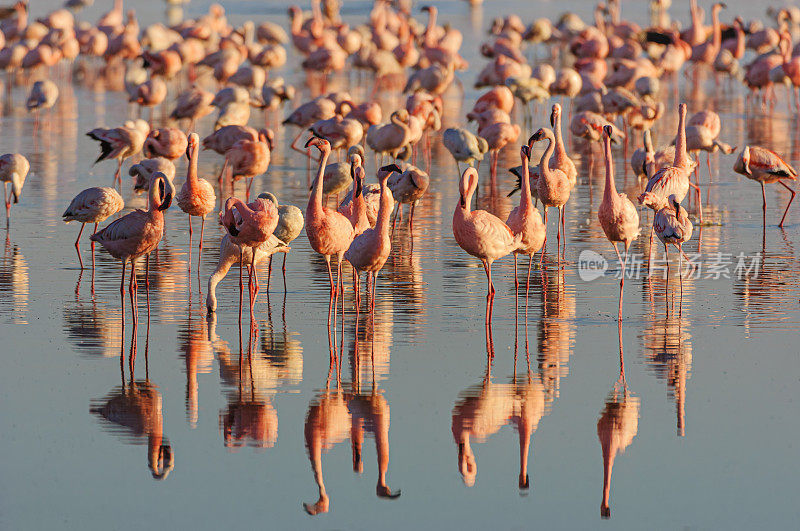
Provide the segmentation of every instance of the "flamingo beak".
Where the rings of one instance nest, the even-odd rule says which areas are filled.
[[[550,123],[551,127],[555,127],[555,112],[551,112],[550,119]]]
[[[402,173],[402,171],[396,164],[392,164],[380,168],[380,171],[387,172],[392,173],[390,172]]]
[[[460,205],[462,208],[466,208],[466,202],[463,193],[461,193],[460,196]]]
[[[162,196],[162,202],[158,209],[160,211],[164,211],[168,209],[171,205],[172,199],[172,192],[168,190],[165,183],[163,177],[159,182],[160,191]]]

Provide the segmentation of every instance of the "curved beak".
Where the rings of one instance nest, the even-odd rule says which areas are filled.
[[[388,172],[392,173],[390,172],[402,173],[402,171],[396,164],[392,164],[390,165],[384,166],[380,168],[380,171]]]
[[[551,127],[555,127],[555,113],[553,112],[551,112],[550,119],[550,123]]]
[[[163,211],[167,210],[170,206],[172,201],[172,193],[167,187],[165,183],[165,177],[159,180],[160,191],[162,198],[162,202],[158,209],[159,211]]]

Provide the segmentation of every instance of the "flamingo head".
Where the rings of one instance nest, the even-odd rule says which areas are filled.
[[[529,146],[532,146],[532,144],[541,140],[546,136],[545,132],[543,128],[541,128],[538,130],[529,138],[528,143]]]
[[[308,148],[311,146],[315,146],[322,153],[330,153],[331,148],[330,144],[327,140],[316,136],[314,136],[306,142],[305,147]]]
[[[521,158],[523,163],[524,166],[530,158],[531,151],[528,145],[522,145],[520,149]]]
[[[193,132],[189,135],[187,144],[186,155],[190,161],[194,155],[197,151],[199,143],[199,135]]]
[[[174,467],[174,455],[170,444],[167,442],[159,447],[157,455],[151,457],[149,464],[153,478],[157,480],[165,480]]]
[[[551,127],[555,127],[555,122],[557,117],[560,117],[561,113],[561,108],[560,104],[556,103],[555,103],[552,108],[551,114],[550,117],[550,121]]]
[[[172,192],[168,184],[168,180],[166,176],[163,172],[157,172],[153,174],[151,182],[151,189],[155,189],[157,196],[156,196],[158,205],[157,208],[160,211],[165,211],[170,207],[172,200]]]
[[[274,138],[275,136],[273,130],[268,128],[263,128],[258,132],[259,136],[259,141],[266,143],[268,146],[271,152],[274,148]]]
[[[379,168],[378,175],[378,179],[382,182],[388,179],[389,176],[393,173],[402,173],[402,170],[395,164],[391,164],[386,166]]]

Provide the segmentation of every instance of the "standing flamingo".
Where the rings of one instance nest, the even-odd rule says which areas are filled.
[[[739,155],[733,167],[734,171],[760,183],[762,191],[762,211],[766,216],[766,207],[765,184],[777,182],[791,192],[791,197],[782,216],[779,226],[782,227],[790,206],[796,194],[783,180],[797,181],[798,172],[777,154],[767,149],[756,146],[745,146]]]
[[[94,233],[97,233],[97,225],[124,208],[124,202],[122,197],[115,189],[108,187],[93,187],[82,191],[74,198],[62,216],[66,224],[73,220],[81,222],[81,227],[75,245],[81,269],[83,269],[83,264],[79,246],[80,239],[86,223],[95,223]],[[94,252],[95,244],[94,239],[91,244],[92,254],[92,265],[94,268]]]
[[[549,162],[555,147],[555,138],[551,129],[541,128],[529,139],[528,145],[545,138],[549,141],[548,146],[540,159],[539,168],[539,177],[537,181],[537,194],[544,207],[544,224],[547,225],[548,207],[558,207],[559,213],[557,230],[557,256],[560,262],[561,254],[561,247],[562,231],[564,231],[564,250],[566,246],[566,239],[564,215],[564,207],[569,198],[571,189],[569,178],[561,169],[550,167]],[[543,253],[539,258],[542,263]],[[546,234],[544,243],[546,247]]]
[[[124,311],[124,280],[127,261],[131,260],[131,272],[129,288],[135,325],[138,320],[138,314],[135,299],[135,291],[137,286],[135,274],[136,270],[136,260],[142,256],[147,256],[147,271],[149,275],[149,253],[157,247],[163,235],[164,221],[163,211],[170,207],[172,195],[169,191],[166,177],[161,172],[153,175],[149,189],[148,210],[137,209],[115,221],[91,236],[91,240],[99,242],[113,257],[122,261],[122,274],[120,288],[120,294]]]
[[[268,192],[259,194],[258,198],[267,200],[273,203],[277,210],[278,214],[278,223],[272,235],[276,237],[287,246],[299,236],[304,226],[304,220],[302,212],[299,208],[293,205],[279,205],[277,197],[273,194]],[[284,254],[282,269],[284,282],[284,289],[286,289],[286,254]],[[270,255],[267,283],[267,291],[269,287],[272,265],[272,256]]]
[[[471,211],[471,201],[478,184],[478,173],[474,168],[470,167],[464,171],[459,182],[460,200],[454,212],[452,227],[454,236],[460,247],[469,254],[478,258],[482,261],[488,282],[487,291],[487,309],[485,323],[490,324],[495,290],[491,276],[491,266],[494,261],[520,248],[523,238],[523,233],[515,235],[509,227],[500,219],[484,210]]]
[[[241,311],[243,291],[242,277],[243,247],[251,248],[251,260],[248,266],[251,326],[254,325],[254,307],[259,288],[257,273],[255,265],[256,248],[268,240],[277,226],[278,220],[277,210],[271,202],[260,199],[248,204],[234,197],[229,197],[226,201],[221,221],[230,236],[230,241],[240,247],[240,279],[239,283],[240,291],[239,317],[241,320]]]
[[[527,254],[529,258],[526,287],[526,296],[527,296],[532,262],[534,254],[542,248],[546,234],[546,227],[537,208],[533,205],[529,172],[530,148],[526,145],[521,148],[522,165],[521,170],[521,190],[519,206],[512,210],[505,222],[515,235],[522,234],[522,244],[518,250],[514,252],[515,289],[518,289],[517,265],[517,254]]]
[[[615,186],[613,162],[611,150],[611,143],[610,139],[612,132],[610,128],[604,128],[604,141],[606,176],[603,198],[598,209],[598,219],[608,240],[612,243],[622,268],[621,272],[618,320],[621,321],[624,282],[629,248],[632,241],[639,236],[639,215],[632,201],[623,193],[618,193]],[[623,262],[617,247],[617,242],[623,242],[625,249],[625,261]]]
[[[189,231],[190,265],[191,269],[192,225],[191,220],[192,216],[201,216],[201,231],[198,256],[198,273],[200,268],[203,243],[203,237],[205,216],[213,211],[216,203],[216,198],[213,187],[207,180],[198,177],[199,137],[197,133],[191,133],[188,139],[188,145],[186,153],[190,161],[185,182],[176,197],[176,201],[180,209],[189,215]]]
[[[375,302],[375,287],[378,274],[384,265],[391,251],[391,239],[389,233],[389,221],[394,202],[391,191],[386,183],[393,172],[401,173],[400,168],[393,164],[380,168],[378,178],[380,186],[380,204],[375,228],[369,228],[354,238],[344,255],[345,259],[351,264],[354,270],[356,299],[356,308],[360,306],[360,273],[365,270],[368,275],[368,287],[371,283],[372,289],[370,296],[370,311],[374,312]]]
[[[668,244],[676,245],[679,252],[679,269],[681,306],[678,313],[682,312],[682,261],[684,254],[681,245],[692,237],[693,226],[688,217],[687,211],[682,207],[674,194],[666,198],[660,197],[650,192],[646,192],[643,203],[656,211],[653,222],[653,228],[660,241],[664,244],[667,261],[667,288],[669,280]]]
[[[319,150],[321,155],[319,168],[308,203],[306,211],[306,233],[312,248],[324,257],[328,270],[331,292],[331,297],[337,294],[341,277],[341,260],[355,237],[355,231],[350,221],[342,214],[323,206],[322,195],[324,169],[331,150],[329,142],[321,138],[313,137],[306,144],[306,148],[313,145]],[[331,255],[337,255],[337,280],[335,286],[333,279],[330,263]]]
[[[109,159],[117,159],[118,163],[117,169],[114,175],[114,184],[121,183],[121,168],[124,160],[140,152],[149,132],[148,123],[138,119],[133,122],[127,122],[124,126],[112,129],[95,128],[86,135],[101,143],[101,153],[94,163]]]
[[[18,153],[10,153],[0,156],[0,181],[2,181],[4,186],[4,198],[6,210],[6,229],[8,230],[10,223],[10,210],[13,196],[13,202],[17,203],[21,197],[25,180],[30,169],[30,164],[27,158]],[[9,193],[8,186],[9,181],[11,184],[11,189]]]

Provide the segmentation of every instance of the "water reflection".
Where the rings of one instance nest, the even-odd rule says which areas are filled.
[[[7,316],[7,322],[15,324],[27,324],[27,313],[29,290],[29,266],[18,245],[10,243],[7,239],[0,267],[0,315]]]
[[[567,376],[569,370],[568,363],[574,345],[576,332],[574,287],[566,285],[563,268],[556,271],[542,271],[542,314],[538,324],[538,332],[537,337],[539,354],[538,359],[539,371],[549,398],[554,399],[559,396],[560,382],[562,378]]]
[[[185,403],[187,420],[192,428],[197,427],[199,406],[198,401],[199,388],[198,383],[198,374],[210,373],[212,369],[213,357],[213,350],[208,334],[208,329],[204,320],[193,314],[190,306],[186,321],[179,327],[177,336],[179,352],[185,363],[186,383]]]
[[[614,463],[618,454],[623,453],[637,435],[640,404],[639,398],[632,394],[629,389],[625,378],[622,339],[620,327],[619,332],[619,347],[620,375],[606,399],[597,424],[597,433],[602,449],[604,471],[603,478],[603,492],[600,512],[602,518],[610,518],[611,514],[610,499],[611,479]]]
[[[156,385],[150,382],[148,366],[149,336],[149,323],[148,321],[145,351],[145,379],[135,380],[134,371],[137,348],[137,326],[133,325],[129,358],[129,366],[130,380],[126,383],[124,368],[124,343],[120,346],[120,362],[121,384],[113,388],[106,397],[92,401],[90,413],[98,416],[104,429],[116,435],[126,443],[137,445],[146,445],[148,466],[154,479],[161,480],[166,479],[174,467],[174,454],[168,439],[164,435],[164,421],[162,411],[162,397]]]

